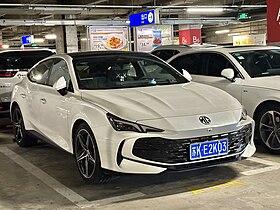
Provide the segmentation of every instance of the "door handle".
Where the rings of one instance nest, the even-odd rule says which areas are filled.
[[[46,104],[47,100],[46,102],[46,99],[43,98],[41,99],[40,100],[42,104]]]
[[[26,98],[26,94],[21,94],[19,95],[23,98]]]

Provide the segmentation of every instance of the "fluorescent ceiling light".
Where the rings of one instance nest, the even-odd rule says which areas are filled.
[[[240,35],[240,32],[236,32],[238,33],[233,33],[227,35],[229,36],[235,36]]]
[[[44,38],[49,39],[56,39],[57,38],[56,34],[48,34],[44,36],[46,37]]]
[[[216,34],[226,34],[230,32],[230,30],[226,29],[228,30],[219,30],[214,33]]]
[[[215,13],[213,14],[220,13],[221,13],[225,10],[222,8],[214,8],[216,7],[210,8],[204,8],[201,7],[197,8],[188,8],[186,9],[187,13],[194,14],[199,14],[208,13],[208,14]]]
[[[81,38],[81,41],[88,41],[90,39],[86,38]]]
[[[7,44],[3,44],[5,45],[2,45],[3,50],[4,49],[8,49],[10,46]]]
[[[35,43],[43,43],[44,41],[44,39],[42,38],[34,38],[33,41]]]

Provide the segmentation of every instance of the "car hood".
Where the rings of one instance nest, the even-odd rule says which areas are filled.
[[[246,82],[246,86],[250,86],[259,88],[263,88],[276,90],[280,90],[280,85],[279,87],[280,80],[280,76],[269,76],[267,77],[263,77],[253,78],[247,81]]]
[[[182,116],[201,114],[207,114],[237,109],[241,109],[240,103],[234,98],[225,92],[221,90],[207,85],[190,82],[191,83],[172,85],[120,89],[102,90],[86,90],[82,91],[82,96],[83,100],[87,101],[105,110],[105,111],[126,119],[134,121]]]

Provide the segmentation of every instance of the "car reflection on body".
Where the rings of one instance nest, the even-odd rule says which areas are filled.
[[[58,55],[47,58],[37,64],[29,71],[27,76],[22,83],[16,85],[13,92],[11,110],[15,133],[15,140],[21,146],[31,146],[37,143],[36,137],[55,144],[74,155],[81,176],[89,183],[102,182],[106,176],[104,169],[123,173],[156,174],[169,170],[184,170],[215,165],[219,163],[240,160],[251,156],[255,151],[253,140],[254,121],[247,116],[240,103],[230,95],[216,88],[189,81],[169,65],[154,56],[145,53],[127,52],[119,52],[101,52],[71,53],[64,55]]]

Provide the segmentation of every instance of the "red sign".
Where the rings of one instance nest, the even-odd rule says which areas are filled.
[[[180,30],[179,33],[179,43],[182,44],[192,44],[201,43],[201,29],[187,29],[183,30]]]
[[[267,38],[268,42],[280,42],[280,1],[278,0],[267,0]]]

